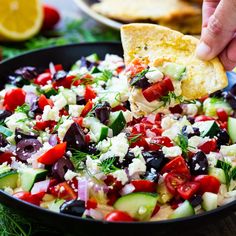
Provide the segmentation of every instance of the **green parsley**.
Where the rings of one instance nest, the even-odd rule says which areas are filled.
[[[178,135],[175,140],[175,144],[179,146],[181,149],[184,156],[187,156],[189,146],[188,143],[188,138],[187,136],[182,134],[178,134]]]
[[[133,143],[134,143],[138,142],[141,138],[142,134],[140,134],[142,133],[138,134],[128,137],[129,146],[130,145]]]
[[[21,105],[23,106],[18,106],[15,110],[15,112],[24,113],[28,116],[28,114],[30,110],[30,106],[29,105],[25,103],[26,104]]]
[[[103,81],[106,82],[112,78],[113,76],[113,75],[112,71],[108,70],[103,70],[105,71],[102,71],[101,75],[98,76],[93,80],[95,84],[96,83],[99,81]]]
[[[101,169],[101,170],[104,174],[108,174],[117,171],[115,170],[119,170],[119,168],[117,168],[114,164],[114,163],[116,160],[116,158],[114,157],[110,157],[112,158],[108,158],[104,160],[100,163],[98,165]]]

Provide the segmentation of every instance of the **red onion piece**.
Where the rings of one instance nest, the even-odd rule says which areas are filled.
[[[48,141],[51,146],[56,146],[58,141],[57,138],[57,134],[53,134],[49,137],[49,141]]]
[[[79,178],[78,185],[78,198],[81,200],[85,201],[85,203],[87,202],[89,197],[88,186],[88,181],[84,178],[80,179]]]
[[[50,182],[50,180],[45,180],[43,181],[42,181],[35,183],[32,189],[31,190],[31,194],[36,194],[42,192],[47,192]]]
[[[120,194],[123,195],[121,196],[126,195],[133,192],[135,189],[134,185],[132,184],[127,184],[120,190]]]
[[[37,98],[38,98],[36,94],[32,92],[30,92],[26,94],[26,100],[25,98],[26,103],[30,105],[31,106],[35,101],[36,103]]]
[[[109,187],[106,185],[97,185],[97,184],[93,186],[94,191],[96,192],[103,191],[104,193],[108,193]]]

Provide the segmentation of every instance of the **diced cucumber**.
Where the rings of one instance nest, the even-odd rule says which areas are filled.
[[[201,135],[201,137],[208,137],[212,138],[217,135],[220,130],[219,126],[217,124],[214,120],[209,120],[211,121],[203,121],[197,122],[193,124],[193,127],[199,128]]]
[[[1,174],[0,175],[0,189],[4,189],[5,187],[9,187],[13,189],[17,187],[18,175],[17,171],[13,170],[9,170],[11,171],[4,172]]]
[[[122,111],[116,111],[118,112],[114,112],[110,114],[108,125],[112,130],[113,132],[113,136],[116,136],[117,135],[125,128],[126,122],[125,118]]]
[[[228,132],[231,139],[234,144],[236,141],[236,118],[230,117],[228,119]]]
[[[207,211],[209,211],[217,208],[217,202],[218,198],[217,194],[216,194],[209,192],[205,192],[202,196],[202,208]]]
[[[217,178],[222,184],[226,184],[226,178],[224,170],[220,168],[210,167],[209,166],[208,174],[211,176],[213,176]]]
[[[195,214],[194,208],[192,206],[187,199],[186,201],[185,201],[176,209],[174,211],[171,215],[170,218],[173,219],[184,217],[186,217],[191,216]]]
[[[93,63],[96,62],[100,61],[99,60],[99,58],[97,54],[95,53],[92,54],[86,57],[86,60]]]
[[[160,204],[164,204],[170,201],[173,197],[173,195],[168,191],[166,186],[164,182],[160,184],[158,184],[157,191],[158,195],[157,200]]]
[[[221,98],[211,97],[205,100],[203,104],[203,110],[205,114],[205,115],[210,116],[217,116],[217,109],[222,108],[229,114],[232,112],[232,109],[230,105],[225,101]]]
[[[105,125],[100,122],[97,118],[93,117],[88,117],[84,119],[84,123],[85,127],[90,129],[90,130],[93,134],[98,142],[104,139],[108,136],[109,130],[109,128]]]
[[[126,212],[132,217],[137,220],[144,221],[150,219],[152,213],[155,208],[157,201],[157,195],[155,194],[138,192],[137,193],[133,193],[125,195],[120,198],[115,202],[114,207],[115,209]]]
[[[66,201],[62,199],[57,199],[55,200],[50,204],[49,203],[48,209],[49,207],[49,210],[56,212],[58,212],[59,214],[60,210],[60,206]]]
[[[20,180],[21,186],[24,191],[30,191],[33,186],[35,182],[42,180],[46,177],[47,171],[48,170],[42,169],[36,169],[30,168],[26,168],[20,171]]]
[[[95,66],[93,66],[90,71],[91,74],[95,74],[100,72],[100,70]]]
[[[11,170],[11,167],[7,165],[4,165],[4,164],[0,166],[0,175]]]
[[[0,126],[0,133],[7,137],[11,136],[13,133],[11,130],[1,125]]]
[[[163,73],[166,75],[167,75],[176,80],[181,80],[186,70],[186,67],[185,66],[174,63],[168,63],[164,65],[164,69]]]

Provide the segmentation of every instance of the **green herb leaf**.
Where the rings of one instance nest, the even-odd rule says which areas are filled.
[[[141,134],[137,134],[133,136],[129,137],[128,138],[129,145],[131,145],[133,143],[138,142],[141,138],[142,134],[140,133]]]
[[[105,71],[102,71],[101,75],[96,77],[93,81],[95,83],[99,82],[97,81],[102,81],[106,82],[112,78],[113,76],[113,75],[112,71],[108,70],[103,70]]]
[[[21,105],[23,106],[18,106],[15,110],[15,112],[18,112],[25,113],[27,116],[30,110],[30,106],[29,105],[25,103],[26,104]]]
[[[184,156],[187,156],[189,146],[188,145],[188,137],[182,134],[178,134],[177,138],[175,140],[175,144],[179,146],[181,149]]]
[[[148,69],[145,69],[136,75],[135,76],[131,81],[130,85],[132,85],[132,86],[136,84],[148,71]]]
[[[104,160],[100,163],[98,165],[101,169],[101,170],[104,174],[108,174],[113,172],[120,169],[115,166],[114,165],[115,160],[116,162],[116,158],[114,157],[110,157],[112,158],[108,158]]]

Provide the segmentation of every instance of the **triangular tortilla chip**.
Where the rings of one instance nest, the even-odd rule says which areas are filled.
[[[171,61],[181,65],[186,65],[186,79],[184,79],[181,86],[182,90],[182,95],[187,99],[197,99],[221,89],[227,86],[227,78],[223,67],[218,58],[216,58],[208,62],[200,60],[195,56],[195,50],[199,40],[191,36],[186,36],[176,31],[171,30],[168,28],[151,24],[140,24],[137,23],[133,24],[129,24],[122,27],[121,31],[121,35],[126,65],[130,63],[134,58],[141,57],[139,58],[148,57],[152,65],[159,65],[164,61]]]

